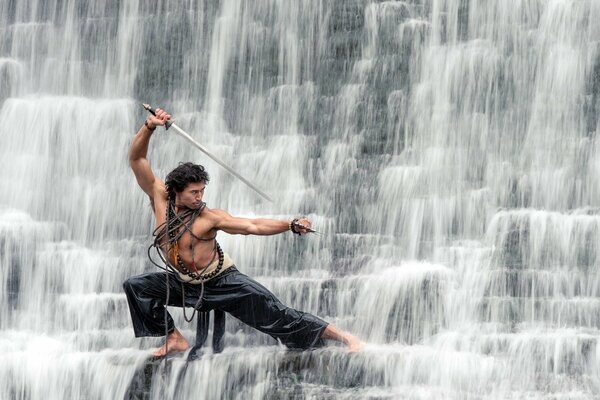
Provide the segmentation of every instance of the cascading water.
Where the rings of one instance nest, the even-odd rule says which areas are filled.
[[[236,1],[5,1],[0,2],[0,399],[128,398],[535,399],[596,399],[600,394],[600,161],[600,2],[593,0],[428,0],[371,2],[366,0]],[[177,136],[157,131],[148,156],[156,174],[162,177],[182,160],[204,163],[212,176],[205,197],[208,204],[244,216],[262,215],[283,218],[307,213],[322,236],[237,237],[220,234],[219,239],[241,270],[268,286],[286,304],[321,316],[369,342],[361,354],[349,355],[339,346],[305,353],[288,352],[269,338],[228,318],[224,352],[189,363],[176,359],[147,371],[146,350],[160,343],[154,339],[135,340],[121,283],[129,276],[154,269],[145,258],[153,223],[150,207],[127,165],[126,153],[132,137],[144,119],[141,101],[169,109],[181,127],[278,200],[268,204]],[[180,311],[171,309],[182,332],[192,341],[195,327],[184,322]]]

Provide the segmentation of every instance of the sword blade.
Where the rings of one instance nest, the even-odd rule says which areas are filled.
[[[166,128],[167,129],[172,128],[181,136],[187,140],[193,145],[204,153],[210,158],[221,166],[234,176],[240,180],[253,190],[264,198],[271,202],[274,200],[264,192],[259,189],[248,180],[238,173],[232,168],[217,157],[204,146],[199,143],[192,137],[186,132],[174,123],[170,123]],[[149,112],[155,115],[154,110],[147,104],[141,105]]]
[[[234,176],[240,180],[253,190],[264,198],[272,202],[274,202],[272,198],[258,188],[228,165],[222,161],[213,154],[204,146],[199,143],[186,132],[173,122],[170,127],[175,130],[178,134],[186,139],[196,147],[221,166]]]

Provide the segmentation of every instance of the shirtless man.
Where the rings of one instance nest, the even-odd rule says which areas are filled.
[[[269,219],[253,219],[234,217],[222,210],[208,208],[202,200],[209,177],[202,166],[189,163],[181,164],[170,173],[164,182],[154,175],[146,158],[150,139],[156,127],[164,125],[172,117],[163,110],[156,108],[156,116],[149,116],[134,138],[129,153],[130,165],[141,188],[151,199],[157,227],[157,245],[170,270],[168,305],[194,307],[201,311],[216,309],[227,312],[243,322],[277,339],[290,348],[305,349],[322,346],[325,338],[345,343],[351,352],[360,350],[363,344],[360,340],[315,316],[284,306],[269,290],[236,269],[230,257],[222,251],[216,240],[217,231],[221,230],[229,234],[258,235],[272,235],[290,231],[300,234],[306,234],[312,223],[306,218],[284,221]],[[136,337],[167,335],[166,343],[152,353],[159,358],[171,352],[181,352],[189,349],[189,343],[174,325],[173,319],[164,311],[167,292],[164,273],[155,272],[129,278],[123,285],[127,298]]]

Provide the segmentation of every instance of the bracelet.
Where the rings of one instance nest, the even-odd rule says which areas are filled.
[[[301,235],[302,234],[298,231],[296,229],[299,219],[298,218],[294,218],[294,219],[290,221],[289,226],[290,231],[295,234]]]
[[[148,123],[148,120],[145,120],[144,124],[148,130],[153,131],[157,128],[156,127],[155,125],[154,128],[151,128]]]

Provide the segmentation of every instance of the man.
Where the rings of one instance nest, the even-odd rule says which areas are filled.
[[[181,352],[189,349],[189,343],[176,328],[171,317],[165,310],[165,303],[168,296],[168,305],[193,307],[201,311],[216,309],[223,310],[245,323],[279,340],[290,348],[306,349],[322,345],[325,338],[340,341],[348,346],[349,351],[359,351],[363,345],[358,339],[315,316],[285,306],[268,290],[236,269],[230,257],[222,251],[216,240],[217,231],[221,230],[230,234],[272,235],[290,231],[300,234],[307,234],[311,225],[309,220],[305,218],[286,221],[267,219],[251,219],[234,217],[222,210],[209,208],[201,201],[209,178],[203,167],[189,163],[181,164],[170,173],[164,182],[154,175],[146,158],[150,139],[156,127],[164,125],[172,117],[158,107],[155,116],[149,116],[134,138],[129,153],[129,162],[139,185],[150,198],[156,221],[156,244],[164,261],[173,272],[167,280],[164,273],[156,272],[130,278],[123,285],[128,301],[136,337],[168,335],[165,344],[152,353],[159,358],[171,352]]]

